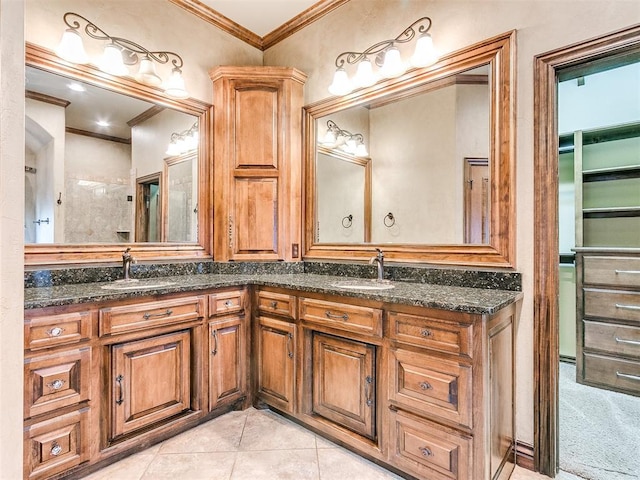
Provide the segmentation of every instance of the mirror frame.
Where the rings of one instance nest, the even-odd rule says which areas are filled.
[[[40,69],[82,81],[126,95],[131,96],[198,117],[200,133],[200,143],[198,151],[198,206],[198,240],[194,243],[138,243],[134,242],[105,244],[25,244],[24,262],[26,267],[31,269],[35,267],[76,264],[91,264],[120,262],[123,249],[131,247],[136,260],[144,262],[151,261],[197,260],[212,259],[211,248],[213,210],[209,188],[212,183],[211,153],[213,105],[192,98],[181,100],[166,97],[160,89],[142,84],[128,77],[115,77],[105,73],[90,65],[75,65],[60,59],[54,52],[26,41],[25,48],[25,65]]]
[[[444,56],[432,66],[411,70],[397,78],[383,81],[371,87],[364,88],[342,97],[334,97],[304,106],[305,224],[305,241],[304,260],[362,260],[370,258],[375,248],[382,248],[386,259],[398,262],[428,263],[513,268],[515,258],[515,29]],[[490,64],[492,81],[490,118],[491,136],[489,156],[491,181],[490,206],[490,244],[461,244],[449,245],[372,243],[368,244],[315,243],[314,231],[317,204],[315,186],[316,176],[316,120],[348,108],[368,103],[392,95],[396,98],[404,98],[419,92],[428,91],[431,85],[444,78],[486,64]]]

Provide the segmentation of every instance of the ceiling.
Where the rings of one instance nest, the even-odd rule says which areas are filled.
[[[261,37],[273,31],[318,2],[318,0],[200,0],[200,2]]]

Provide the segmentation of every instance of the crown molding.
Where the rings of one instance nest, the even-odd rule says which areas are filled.
[[[321,0],[273,31],[261,37],[199,1],[200,0],[168,0],[172,3],[180,7],[250,45],[263,51],[271,47],[349,1],[350,0]]]

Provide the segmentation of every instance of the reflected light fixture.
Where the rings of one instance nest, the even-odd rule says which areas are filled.
[[[170,62],[173,67],[169,78],[164,85],[165,94],[175,98],[189,98],[182,75],[183,60],[179,55],[173,52],[165,51],[150,51],[138,44],[123,38],[111,36],[81,15],[71,12],[64,13],[63,19],[67,27],[56,50],[57,55],[70,63],[79,64],[89,63],[90,59],[84,48],[81,31],[89,37],[93,39],[107,42],[101,57],[96,63],[101,70],[112,75],[121,76],[130,74],[128,66],[139,64],[137,73],[132,76],[138,82],[157,87],[162,85],[163,81],[156,71],[155,64],[166,64]],[[81,30],[81,21],[86,24]]]
[[[353,134],[340,128],[336,123],[331,120],[327,120],[327,130],[324,136],[320,140],[320,144],[331,149],[337,149],[357,157],[366,157],[369,155],[365,145],[363,135],[359,133]]]
[[[195,122],[189,129],[182,132],[175,132],[171,134],[171,139],[168,147],[165,153],[170,156],[176,156],[181,155],[189,151],[197,149],[199,144],[199,137],[198,122]]]
[[[399,36],[394,39],[382,41],[371,46],[363,52],[342,52],[335,60],[336,69],[332,83],[329,87],[329,92],[334,95],[346,95],[355,89],[370,86],[383,78],[393,78],[401,75],[411,66],[419,68],[434,64],[438,58],[430,32],[432,22],[429,17],[422,17],[405,29]],[[409,44],[415,40],[415,44],[412,56],[408,61],[403,61],[399,45]],[[357,63],[357,70],[352,80],[349,76],[346,68]]]

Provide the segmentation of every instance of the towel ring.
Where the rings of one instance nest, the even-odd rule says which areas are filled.
[[[395,225],[395,219],[394,215],[390,212],[384,217],[383,221],[385,226],[389,228]]]
[[[351,215],[345,216],[342,220],[342,226],[345,228],[349,228],[352,226],[353,216],[353,215],[349,214]]]

